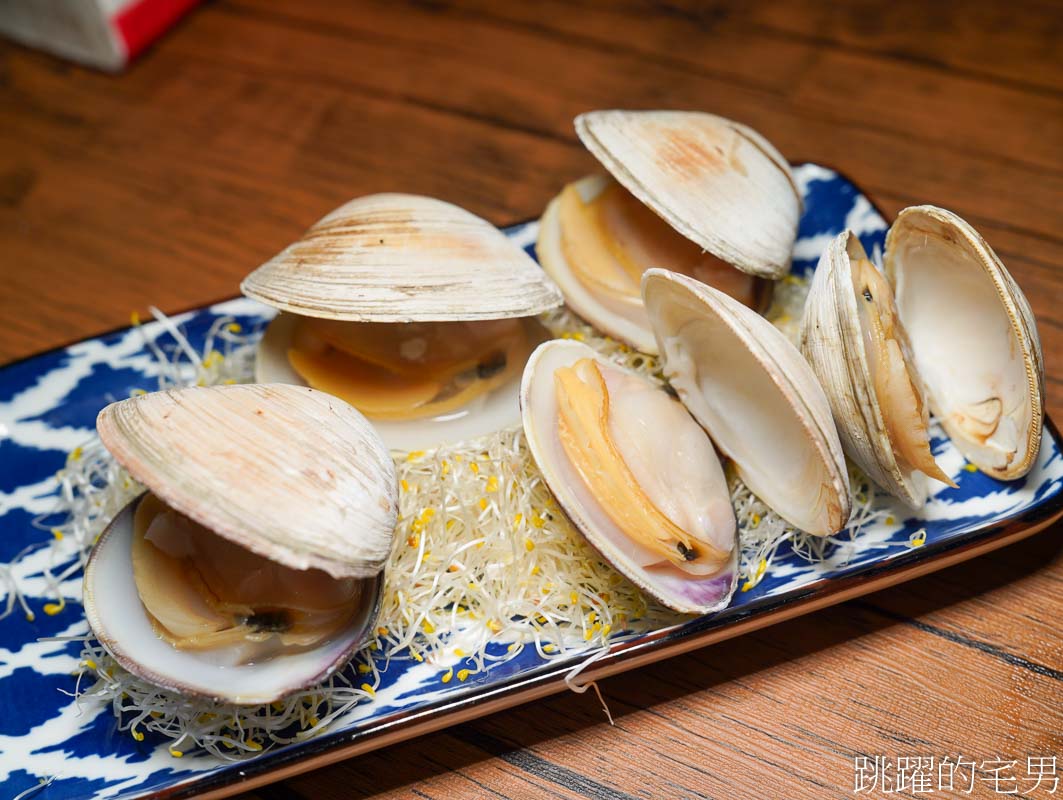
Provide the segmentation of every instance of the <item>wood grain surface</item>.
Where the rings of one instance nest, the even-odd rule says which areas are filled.
[[[123,324],[151,303],[171,312],[233,295],[241,278],[337,204],[363,193],[393,190],[439,195],[502,225],[536,216],[562,184],[595,168],[572,131],[572,116],[594,107],[704,108],[760,129],[792,162],[810,160],[836,167],[860,184],[890,217],[906,205],[928,202],[952,209],[980,229],[1024,288],[1037,315],[1048,373],[1048,413],[1063,420],[1063,8],[1050,0],[819,3],[814,0],[696,3],[465,2],[335,3],[324,0],[220,0],[198,9],[123,76],[99,74],[1,42],[0,54],[0,363]],[[856,755],[1019,760],[1015,772],[1025,776],[1028,756],[1058,756],[1063,776],[1063,528],[1058,524],[1024,543],[910,583],[602,683],[616,725],[609,726],[592,694],[560,696],[258,789],[244,798],[807,797],[852,797]],[[971,796],[997,796],[982,772]]]

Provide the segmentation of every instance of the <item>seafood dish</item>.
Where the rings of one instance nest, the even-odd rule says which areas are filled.
[[[538,261],[488,221],[444,200],[405,194],[376,194],[348,201],[243,280],[242,294],[277,311],[260,336],[248,338],[250,371],[207,385],[170,388],[112,403],[98,415],[98,436],[124,477],[144,490],[114,516],[87,559],[83,600],[93,634],[118,667],[151,688],[235,707],[282,703],[285,723],[303,732],[319,723],[300,703],[335,715],[328,683],[362,653],[358,673],[379,676],[372,652],[438,664],[442,684],[488,670],[529,646],[540,653],[608,654],[611,638],[726,609],[737,591],[755,588],[781,542],[800,540],[822,550],[872,517],[874,485],[914,510],[956,479],[935,454],[931,433],[935,418],[970,468],[1002,482],[1022,478],[1037,462],[1044,423],[1044,365],[1030,304],[989,245],[958,215],[929,205],[904,209],[891,227],[878,265],[850,229],[834,235],[806,280],[789,275],[803,201],[793,170],[766,138],[743,124],[701,112],[613,110],[585,113],[574,121],[578,137],[606,171],[568,183],[544,211],[534,238]],[[194,736],[187,711],[170,710],[180,736],[211,743],[228,735]],[[790,336],[772,309],[782,302],[799,323]],[[373,696],[373,686],[345,680],[357,702]],[[751,571],[744,548],[757,536],[757,566]]]
[[[187,388],[129,398],[102,410],[97,427],[107,449],[147,491],[125,507],[98,540],[86,569],[84,588],[86,614],[93,632],[124,668],[160,686],[180,692],[244,704],[264,704],[328,677],[363,644],[374,622],[396,518],[396,489],[393,463],[378,436],[358,411],[316,390],[282,385],[238,385]]]

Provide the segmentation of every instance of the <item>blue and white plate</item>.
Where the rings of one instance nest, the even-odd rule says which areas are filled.
[[[273,749],[238,764],[223,763],[208,755],[170,756],[166,741],[148,735],[140,742],[118,728],[108,705],[72,701],[81,643],[38,639],[86,634],[79,571],[60,585],[67,607],[53,616],[39,612],[50,598],[42,574],[46,550],[37,551],[22,560],[18,577],[36,617],[32,622],[16,611],[0,621],[0,794],[9,797],[54,777],[36,798],[137,797],[164,790],[173,798],[211,791],[215,797],[271,781],[280,769],[290,774],[565,689],[564,677],[580,657],[542,661],[531,648],[498,669],[475,675],[468,682],[442,684],[435,667],[395,660],[383,674],[374,701],[356,706],[333,730],[306,742]],[[869,526],[852,546],[838,547],[824,562],[811,564],[790,550],[780,551],[767,575],[752,590],[737,593],[727,610],[671,628],[613,643],[610,652],[585,670],[584,680],[616,673],[889,585],[1015,541],[1043,527],[1063,511],[1063,463],[1058,432],[1048,423],[1037,465],[1025,479],[1006,484],[964,469],[962,456],[945,440],[934,439],[933,450],[947,472],[958,477],[959,488],[939,491],[915,518],[902,511]],[[129,396],[132,389],[156,389],[156,360],[144,349],[144,335],[162,342],[170,335],[154,322],[138,331],[121,330],[0,367],[0,591],[6,591],[3,565],[49,534],[31,523],[55,506],[56,471],[63,467],[68,453],[92,436],[97,413],[106,403]],[[798,274],[811,270],[830,239],[845,227],[855,230],[869,253],[881,252],[886,226],[882,217],[851,183],[828,169],[808,164],[795,169],[806,202],[792,267]],[[233,315],[247,331],[263,327],[273,312],[248,300],[234,300],[173,317],[194,346],[200,346],[213,320]],[[535,222],[510,228],[508,233],[530,249],[535,233]],[[925,529],[925,544],[912,548],[909,537]]]

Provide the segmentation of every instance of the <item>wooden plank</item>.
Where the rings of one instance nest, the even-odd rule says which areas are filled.
[[[912,627],[919,627],[935,636],[1008,663],[1023,671],[1063,680],[1063,648],[1053,616],[1063,563],[1059,538],[1048,535],[1018,548],[1006,549],[977,560],[964,569],[946,570],[932,580],[916,581],[881,592],[856,604],[870,612]]]
[[[280,48],[314,49],[315,55],[298,63],[298,76],[391,95],[402,85],[420,102],[433,102],[457,113],[486,115],[502,124],[531,128],[547,136],[571,139],[570,117],[584,109],[606,104],[620,82],[630,105],[642,105],[649,96],[662,105],[705,107],[704,97],[712,97],[712,108],[738,116],[765,131],[773,141],[786,142],[790,133],[804,141],[825,142],[816,153],[786,149],[788,157],[838,163],[839,154],[871,169],[897,184],[900,163],[934,159],[947,151],[955,157],[956,142],[946,136],[911,142],[914,114],[924,114],[919,102],[912,102],[890,130],[876,124],[870,112],[867,120],[852,112],[855,99],[842,94],[833,97],[825,118],[821,99],[803,101],[800,90],[786,100],[772,99],[769,92],[732,84],[718,76],[688,73],[668,65],[645,63],[620,47],[606,53],[597,49],[577,51],[589,68],[576,79],[565,77],[563,66],[571,57],[576,45],[555,43],[537,30],[502,27],[489,21],[424,14],[432,22],[431,37],[415,34],[426,27],[409,24],[410,33],[385,45],[365,37],[380,24],[399,24],[400,13],[374,9],[374,15],[354,25],[282,27],[281,20],[261,10],[250,16],[243,6],[236,22],[217,20],[217,29],[203,30],[195,51],[205,56],[208,50],[222,61],[256,67],[278,61]],[[1023,104],[1015,91],[1005,97],[988,98],[1023,108],[1022,118],[1005,120],[1013,134],[1032,128],[1044,131],[1038,154],[1018,160],[1013,187],[987,185],[982,175],[971,176],[988,192],[1021,195],[1033,205],[1022,177],[1034,174],[1027,160],[1042,168],[1047,158],[1059,173],[1058,150],[1053,143],[1061,129],[1063,102],[1050,99]],[[354,39],[376,69],[352,77],[340,69],[328,39]],[[251,52],[227,53],[218,37],[231,36],[233,27],[264,45]],[[1000,172],[998,137],[980,124],[980,155],[992,156],[995,169]],[[913,83],[912,67],[887,65],[876,72],[868,65],[877,85],[888,87],[899,71]],[[940,82],[939,95],[970,93],[960,79]],[[744,43],[768,59],[774,55],[774,46],[754,40]],[[471,74],[461,81],[455,79],[466,59],[474,59]],[[887,166],[880,145],[883,136],[892,139]],[[844,73],[843,65],[827,61],[825,69]],[[933,106],[933,92],[916,97]],[[1024,226],[1040,230],[1033,219],[1024,219]],[[817,74],[813,73],[807,86],[815,87]],[[801,115],[801,127],[794,125],[794,114]],[[807,70],[797,85],[805,86]]]
[[[991,85],[1009,85],[1044,94],[1063,92],[1063,57],[1059,45],[1063,32],[1058,6],[1051,2],[998,3],[993,1],[924,3],[912,0],[884,4],[873,0],[833,4],[816,3],[811,0],[776,0],[745,5],[742,23],[754,25],[761,31],[776,33],[786,42],[796,38],[823,47],[853,50],[887,59],[922,64],[944,71],[967,75]]]
[[[1063,717],[1057,703],[1044,702],[1058,691],[1060,676],[1041,675],[927,629],[940,621],[947,631],[958,608],[962,619],[981,591],[996,584],[1006,595],[992,600],[998,609],[1014,596],[1004,587],[1025,589],[1030,578],[990,578],[996,554],[879,594],[682,657],[600,682],[617,726],[608,726],[592,694],[566,695],[501,714],[287,781],[305,796],[321,785],[341,785],[385,797],[408,796],[412,788],[430,793],[468,778],[482,783],[499,758],[535,776],[579,774],[591,787],[583,796],[776,796],[770,787],[786,786],[787,797],[843,797],[852,780],[853,756],[864,754],[997,757],[1000,746],[1018,754],[1052,752]],[[1005,551],[1014,562],[1055,552],[1050,569],[1059,573],[1059,543],[1046,536]],[[903,596],[924,626],[912,626],[903,615],[884,614],[876,606]],[[1048,665],[1059,674],[1063,663],[1055,636],[1055,661]],[[512,783],[501,786],[503,796],[522,797]],[[438,762],[454,751],[466,754],[462,760]],[[468,752],[470,744],[483,752],[478,759]],[[1018,721],[1012,709],[1022,706],[1024,719]],[[971,698],[978,698],[981,710],[972,711]],[[961,587],[960,597],[943,587]]]
[[[983,74],[967,75],[961,70],[943,70],[938,62],[920,56],[883,58],[882,48],[824,47],[835,38],[829,33],[811,39],[781,36],[761,20],[791,14],[795,22],[851,27],[867,8],[821,5],[818,14],[804,13],[786,4],[724,4],[722,9],[707,10],[702,4],[690,4],[687,14],[649,16],[634,40],[615,35],[629,9],[614,6],[573,8],[571,4],[509,5],[482,3],[466,16],[505,21],[553,35],[564,34],[580,45],[637,55],[655,64],[667,62],[678,70],[728,77],[734,72],[758,78],[757,86],[775,91],[783,104],[845,116],[848,124],[882,127],[909,138],[970,149],[989,156],[1059,169],[1057,143],[1063,139],[1063,80],[1054,92],[1031,93],[1026,85],[1014,86],[1009,82],[987,83]],[[998,29],[973,26],[957,4],[945,9],[946,20],[916,13],[910,3],[891,7],[891,15],[932,24],[935,34],[926,44],[945,47],[939,58],[950,58],[950,48],[965,45],[989,50],[1001,38]],[[1058,19],[1041,12],[1042,55],[1053,55],[1063,75],[1063,60],[1058,53]],[[712,48],[695,46],[707,30],[713,37]],[[884,31],[880,26],[863,25],[869,37]],[[1010,152],[1001,152],[1002,136],[1007,136]],[[967,22],[966,35],[954,33]],[[1024,25],[1039,16],[1028,13]],[[986,107],[995,110],[990,116],[982,112]],[[1028,40],[1022,55],[1030,55]],[[979,60],[997,65],[995,58]]]
[[[814,113],[819,110],[835,119],[848,112],[852,124],[888,131],[917,145],[945,146],[955,152],[1055,173],[1060,173],[1059,145],[1063,140],[1063,96],[1034,95],[1010,86],[986,85],[984,81],[947,74],[929,81],[930,70],[926,66],[882,61],[861,52],[827,52],[822,53],[801,76],[789,101]]]

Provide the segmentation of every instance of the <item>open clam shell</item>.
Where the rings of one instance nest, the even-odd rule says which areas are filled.
[[[888,233],[884,260],[886,279],[878,278],[857,238],[847,230],[835,238],[821,257],[809,293],[802,325],[802,349],[826,390],[848,455],[880,486],[916,509],[926,503],[929,476],[948,480],[929,454],[924,410],[927,403],[955,445],[969,461],[993,477],[1009,480],[1027,474],[1037,457],[1043,421],[1043,362],[1035,324],[1028,302],[993,251],[969,225],[956,215],[930,205],[904,209]],[[879,309],[883,309],[895,334],[892,357],[884,349]],[[884,377],[884,362],[901,378]],[[864,287],[860,298],[854,290],[857,283]]]
[[[652,268],[643,277],[643,295],[654,327],[666,377],[694,417],[706,429],[720,451],[734,462],[739,474],[750,490],[793,526],[815,535],[828,536],[844,528],[852,509],[847,469],[827,398],[809,365],[784,335],[762,317],[721,292],[682,275]]]
[[[108,405],[97,418],[100,438],[121,465],[150,490],[121,511],[98,542],[86,567],[84,587],[86,613],[94,634],[126,669],[158,685],[191,694],[240,703],[264,703],[323,679],[343,663],[365,639],[375,618],[397,515],[397,488],[393,462],[380,439],[359,412],[326,394],[298,386],[232,386],[168,390]],[[280,582],[301,594],[281,597]],[[232,561],[218,564],[219,552]],[[241,572],[247,564],[257,577]],[[303,609],[292,617],[286,608]],[[174,620],[189,632],[171,627]]]
[[[96,423],[100,438],[115,459],[165,503],[219,535],[255,553],[297,569],[318,568],[336,578],[370,577],[381,572],[389,553],[397,512],[397,487],[393,460],[368,421],[351,406],[314,389],[282,385],[236,385],[169,390],[119,401],[102,410]]]
[[[855,235],[846,230],[834,239],[820,258],[807,299],[801,329],[801,350],[817,375],[828,397],[845,451],[875,483],[913,508],[922,507],[927,495],[928,481],[926,473],[907,465],[902,467],[891,439],[884,409],[877,394],[854,287],[852,262],[866,260],[866,253]],[[921,384],[913,389],[922,393]]]
[[[286,312],[321,318],[364,322],[461,321],[531,316],[561,305],[560,291],[527,254],[487,221],[453,204],[422,196],[391,193],[371,195],[350,201],[319,220],[299,239],[245,278],[240,289],[247,296]]]
[[[208,654],[178,650],[158,635],[138,593],[131,554],[137,498],[119,513],[97,541],[85,570],[84,605],[91,630],[117,662],[129,672],[169,691],[243,705],[265,704],[322,681],[346,663],[366,639],[376,617],[383,589],[383,574],[365,579],[359,613],[334,637],[320,647],[246,664],[218,664]]]
[[[574,121],[578,137],[597,159],[627,189],[684,236],[743,272],[777,280],[788,272],[801,209],[800,193],[786,160],[762,135],[744,125],[709,113],[685,111],[640,111],[604,110],[582,114]]]
[[[937,417],[952,441],[970,462],[994,478],[1009,480],[1024,476],[1036,462],[1043,429],[1044,365],[1034,317],[1028,301],[993,250],[969,224],[953,213],[931,205],[903,209],[890,229],[886,243],[884,270],[894,288],[898,312],[909,336],[917,370],[925,383],[931,410]]]
[[[701,279],[758,308],[770,297],[770,279],[778,279],[787,272],[801,209],[800,194],[786,161],[762,136],[745,126],[717,116],[698,112],[613,110],[584,113],[574,121],[579,138],[612,176],[592,175],[569,185],[549,204],[541,220],[537,251],[540,262],[561,288],[570,307],[599,329],[643,352],[656,354],[656,341],[639,292],[640,273],[647,267],[662,267]]]
[[[444,443],[466,441],[490,434],[519,423],[519,392],[521,369],[517,367],[505,382],[481,395],[464,408],[435,417],[400,420],[372,419],[372,425],[389,449],[401,451],[424,450]],[[254,369],[255,380],[262,383],[283,383],[306,387],[307,380],[295,370],[288,357],[299,321],[299,316],[281,313],[268,325],[257,348]],[[533,329],[538,324],[528,320]],[[543,328],[542,337],[548,336]]]
[[[596,550],[637,586],[672,609],[687,613],[709,613],[727,605],[737,579],[737,540],[735,519],[722,469],[707,437],[681,406],[659,387],[600,358],[590,347],[574,341],[555,340],[541,345],[528,361],[523,378],[521,400],[523,422],[529,448],[546,481],[562,509]],[[605,399],[604,412],[593,410],[593,424],[606,426],[609,456],[573,459],[572,442],[563,431],[572,397],[563,391],[560,376],[566,370],[571,377],[591,365],[601,378]],[[639,520],[656,519],[665,525],[643,527],[639,532],[653,536],[674,523],[690,534],[687,547],[679,546],[679,558],[664,539],[655,550],[647,546],[648,539],[632,537],[627,507],[639,504]],[[576,428],[577,448],[597,434]],[[622,471],[630,482],[624,490],[609,481]],[[639,459],[624,458],[630,447],[638,453]]]
[[[490,223],[448,202],[413,195],[379,194],[352,200],[311,227],[302,238],[250,274],[240,286],[244,294],[282,310],[268,327],[258,349],[254,373],[257,381],[310,385],[336,394],[372,418],[388,447],[398,450],[418,450],[488,434],[519,422],[518,396],[521,367],[537,342],[548,336],[533,316],[562,304],[561,291],[524,251]]]

